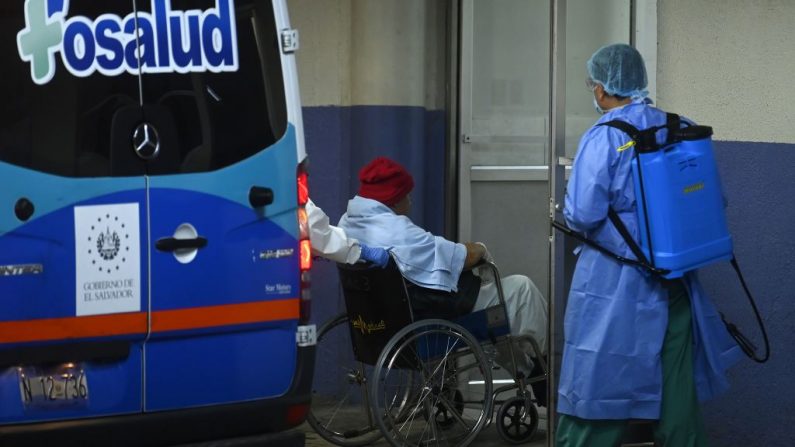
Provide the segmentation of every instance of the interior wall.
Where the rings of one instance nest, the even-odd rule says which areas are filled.
[[[771,360],[762,366],[746,359],[730,370],[731,392],[703,407],[713,445],[795,445],[795,426],[791,423],[795,389],[789,379],[795,367],[795,332],[791,329],[795,315],[793,262],[791,255],[795,250],[795,243],[790,233],[795,226],[795,209],[792,205],[795,187],[791,170],[795,163],[794,89],[790,88],[795,70],[795,2],[783,0],[762,0],[751,2],[736,0],[667,0],[658,2],[658,102],[661,107],[687,116],[714,129],[715,149],[728,203],[727,214],[735,245],[735,254],[752,291],[767,328],[772,348]],[[701,272],[704,285],[719,309],[763,350],[763,343],[749,304],[729,265],[720,265]]]

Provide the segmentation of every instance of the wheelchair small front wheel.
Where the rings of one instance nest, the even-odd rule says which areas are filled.
[[[503,440],[511,444],[521,444],[530,440],[535,434],[537,430],[539,422],[539,417],[537,409],[531,402],[525,413],[524,409],[528,402],[523,396],[516,396],[502,403],[498,411],[496,422],[497,432]]]

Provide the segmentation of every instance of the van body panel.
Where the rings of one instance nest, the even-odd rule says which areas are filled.
[[[147,333],[148,296],[146,259],[147,229],[145,182],[142,178],[77,179],[36,172],[0,163],[0,176],[8,185],[0,190],[0,203],[7,210],[13,210],[15,201],[26,196],[36,209],[29,222],[22,223],[11,213],[0,218],[0,265],[40,264],[41,273],[0,276],[0,351],[5,358],[20,358],[12,365],[0,365],[0,396],[4,397],[0,410],[0,419],[3,423],[28,422],[137,413],[142,410],[142,345]],[[31,387],[42,387],[41,379],[49,376],[60,367],[52,364],[64,348],[99,341],[123,341],[129,344],[127,355],[111,362],[72,358],[68,359],[87,379],[88,399],[68,402],[25,401],[22,373],[33,377]],[[127,225],[120,241],[118,253],[108,260],[96,255],[96,236],[108,231],[108,226],[119,228],[118,220],[84,228],[86,236],[94,241],[76,241],[76,210],[110,210],[120,204],[137,208],[137,226]],[[90,301],[88,311],[81,306],[105,292],[84,287],[93,281],[82,276],[101,278],[106,271],[118,267],[132,271],[139,282],[134,286],[136,299],[125,306],[126,310],[118,312],[111,308],[92,310]],[[25,354],[30,348],[51,350],[52,354],[39,355],[37,364],[24,363]],[[126,249],[138,250],[135,265],[123,265],[132,262]],[[78,273],[77,258],[82,258],[86,267],[93,270]],[[138,244],[130,244],[129,239],[136,239]]]
[[[82,186],[93,186],[82,191],[96,190],[98,185],[87,185],[86,180],[75,186],[75,179],[61,178],[61,182],[51,182],[53,191],[59,191],[54,201],[63,201],[65,206],[39,217],[8,232],[0,233],[0,265],[41,264],[42,273],[34,274],[0,276],[0,296],[4,297],[0,305],[0,350],[9,338],[20,339],[20,334],[5,333],[1,322],[78,316],[80,301],[91,300],[91,296],[85,297],[83,292],[91,292],[88,288],[84,290],[77,285],[76,263],[79,249],[97,273],[118,267],[131,269],[127,264],[132,251],[139,251],[134,256],[139,262],[135,268],[140,281],[135,287],[138,299],[133,312],[147,312],[147,288],[140,286],[148,281],[144,264],[146,260],[147,232],[145,189],[122,191],[75,203],[68,203],[71,191]],[[103,214],[103,221],[85,228],[86,240],[76,241],[75,209],[109,209],[118,204],[133,205],[137,210],[137,226],[126,225],[118,232],[113,226],[119,226],[118,221],[108,222]],[[38,210],[38,194],[29,185],[53,176],[39,175],[14,184],[4,192],[11,200],[0,198],[0,202],[10,202],[9,208],[13,210],[13,197],[28,197]],[[98,237],[109,229],[120,237],[119,251],[106,259],[96,256]],[[70,339],[106,335],[100,327],[94,332],[88,331],[83,335],[71,335],[67,326],[63,327],[58,338]],[[44,341],[54,339],[46,334],[32,334],[18,341]],[[145,336],[146,329],[144,325],[134,332]],[[127,186],[131,186],[126,179],[118,179]],[[52,327],[51,332],[56,335],[58,329]],[[113,314],[117,312],[102,312],[99,314]],[[108,179],[108,184],[117,179]],[[137,183],[144,184],[140,178]]]
[[[208,242],[189,261],[152,247],[152,333],[145,352],[146,376],[145,411],[152,411],[284,395],[291,383],[296,363],[295,335],[297,324],[300,287],[296,208],[297,200],[295,134],[291,125],[286,135],[275,145],[231,166],[211,172],[149,177],[149,190],[152,240],[170,237],[180,225],[190,224]],[[273,203],[254,209],[247,199],[252,186],[268,187],[275,193]],[[167,311],[185,311],[185,317],[172,318],[178,327],[161,322]],[[266,258],[263,253],[285,252],[281,257]],[[269,216],[278,216],[284,227],[273,222]]]
[[[147,343],[146,354],[147,383],[146,392],[146,412],[244,401],[281,396],[286,392],[293,380],[296,353],[295,328],[287,327],[257,328],[234,331],[227,329],[197,336],[160,339]]]
[[[297,424],[309,401],[314,347],[297,347],[296,336],[301,306],[301,281],[296,173],[305,156],[294,56],[281,53],[280,31],[289,27],[284,0],[246,0],[132,0],[109,3],[18,0],[0,9],[0,52],[9,58],[0,71],[8,100],[0,108],[0,231],[0,445],[47,445],[53,442],[79,443],[84,435],[101,444],[130,445],[192,442],[286,429]],[[49,75],[37,71],[17,37],[42,30],[42,19],[62,42],[53,47]],[[42,399],[53,391],[30,391],[30,382],[67,376],[84,395],[81,399]],[[137,28],[143,46],[143,70],[128,69],[135,60],[135,39],[126,38]],[[271,189],[274,201],[263,206],[249,199],[252,187]],[[201,41],[203,66],[168,65],[166,57],[195,59]],[[23,198],[35,206],[29,220],[14,212]],[[114,59],[128,68],[116,72],[91,63],[94,55],[106,65]],[[234,47],[234,64],[216,65],[220,52]],[[141,131],[157,135],[149,144],[155,155],[142,152]],[[187,27],[179,54],[176,28]],[[75,51],[78,40],[87,52]]]

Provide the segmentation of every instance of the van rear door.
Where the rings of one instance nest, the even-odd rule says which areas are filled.
[[[169,37],[158,50],[168,47],[171,72],[143,72],[144,114],[159,136],[158,169],[147,169],[151,220],[151,334],[145,348],[145,411],[153,411],[268,398],[284,394],[292,383],[296,364],[296,329],[299,310],[299,270],[296,185],[297,158],[295,129],[287,125],[285,98],[275,22],[271,2],[243,0],[179,1],[165,2],[139,2],[139,11],[149,14],[156,23],[168,16]]]
[[[121,110],[140,105],[138,74],[121,71],[102,73],[95,60],[124,57],[123,46],[117,52],[100,50],[99,40],[123,33],[122,28],[108,28],[100,32],[95,19],[105,13],[124,18],[133,12],[133,1],[115,2],[22,0],[1,2],[0,11],[0,149],[0,404],[0,425],[142,412],[142,351],[148,323],[147,215],[145,177],[121,170],[123,154],[131,151],[131,141],[113,128]],[[130,35],[134,34],[134,20],[128,20]]]

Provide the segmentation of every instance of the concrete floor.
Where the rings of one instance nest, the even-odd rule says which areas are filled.
[[[510,445],[500,438],[493,423],[491,426],[486,427],[470,445],[478,447],[489,447]],[[539,411],[539,428],[535,435],[529,442],[521,445],[529,447],[542,447],[546,445],[546,409],[542,407]],[[335,445],[328,442],[315,433],[310,425],[305,423],[298,428],[306,434],[306,447],[328,447]],[[374,447],[388,447],[390,444],[383,439],[379,439],[376,443],[370,444]]]

